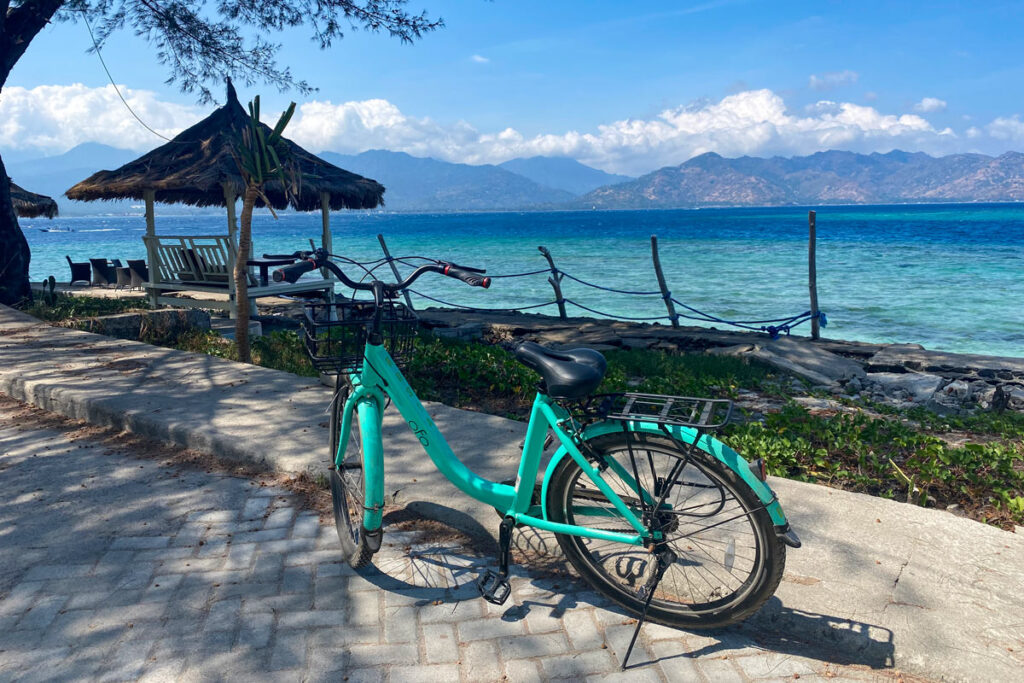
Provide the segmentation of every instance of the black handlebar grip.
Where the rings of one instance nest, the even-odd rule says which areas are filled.
[[[284,280],[290,283],[295,283],[302,274],[315,270],[318,266],[313,259],[307,259],[275,270],[272,275],[275,282],[280,282]]]
[[[447,276],[458,279],[472,286],[476,286],[485,288],[489,288],[491,281],[491,277],[484,277],[477,273],[448,263],[444,268],[443,274]]]

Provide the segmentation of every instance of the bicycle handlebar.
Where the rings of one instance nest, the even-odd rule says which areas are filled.
[[[418,267],[404,281],[397,283],[384,283],[379,281],[363,282],[353,281],[334,263],[330,260],[330,255],[322,247],[313,251],[297,251],[290,255],[264,255],[265,258],[295,258],[301,261],[273,271],[273,279],[276,283],[284,280],[290,283],[296,282],[301,275],[318,268],[327,267],[346,286],[356,290],[377,292],[378,288],[386,295],[391,296],[408,287],[425,272],[434,272],[460,280],[472,286],[487,288],[491,285],[491,278],[479,276],[486,270],[471,267],[461,266],[448,262],[438,261]]]

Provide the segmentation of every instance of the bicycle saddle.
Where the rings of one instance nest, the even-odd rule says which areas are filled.
[[[606,361],[602,354],[592,349],[581,348],[561,351],[552,350],[533,342],[523,342],[516,347],[514,354],[521,363],[541,374],[546,393],[553,398],[564,399],[575,399],[583,397],[595,390],[603,378],[606,370]]]

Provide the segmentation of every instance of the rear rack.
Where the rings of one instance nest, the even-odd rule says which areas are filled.
[[[693,428],[703,432],[715,431],[726,425],[731,417],[733,402],[727,399],[715,399],[634,393],[594,394],[580,402],[580,409],[584,416],[601,419],[618,420],[641,420],[660,424]]]

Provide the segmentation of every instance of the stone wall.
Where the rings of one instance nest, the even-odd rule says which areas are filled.
[[[172,342],[182,333],[194,330],[210,330],[210,316],[208,312],[198,309],[162,309],[96,317],[70,323],[76,328],[112,337],[123,339],[162,342]]]

